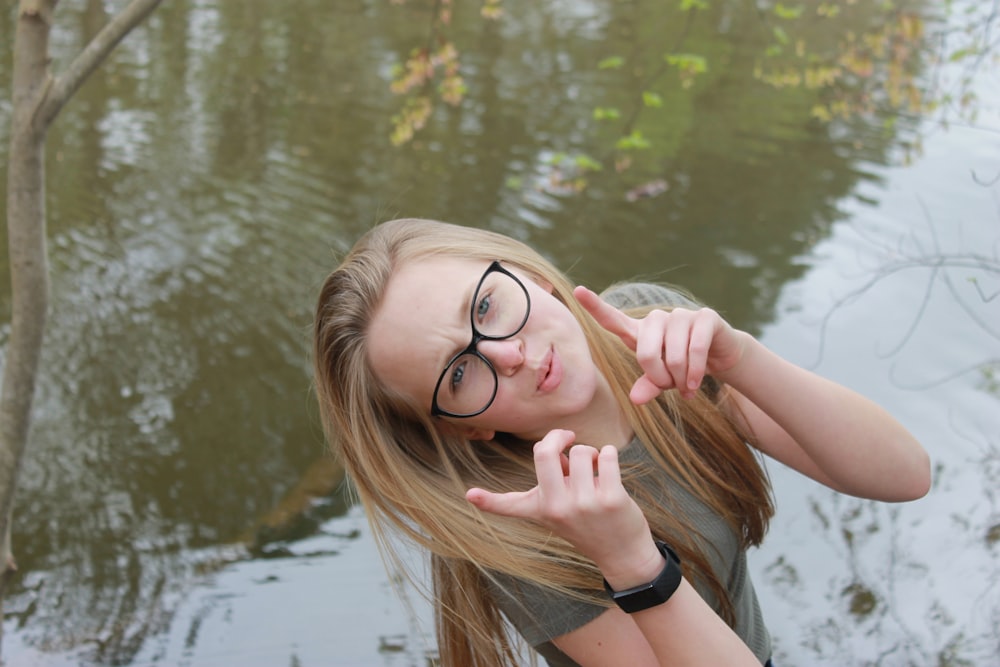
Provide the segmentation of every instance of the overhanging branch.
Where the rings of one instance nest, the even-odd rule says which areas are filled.
[[[163,0],[133,0],[108,23],[101,30],[87,45],[63,73],[56,78],[39,111],[38,118],[43,127],[52,122],[63,106],[88,77],[127,34],[140,23],[160,4]]]

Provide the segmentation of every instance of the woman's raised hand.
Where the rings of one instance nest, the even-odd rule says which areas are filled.
[[[659,558],[646,520],[640,509],[622,486],[617,449],[607,445],[599,451],[587,445],[573,444],[575,436],[572,431],[552,430],[534,446],[534,458],[538,484],[526,492],[494,493],[474,487],[466,493],[467,499],[482,511],[537,521],[572,544],[584,555],[593,560],[606,576],[633,570],[640,559]]]
[[[713,310],[706,308],[695,310],[677,308],[671,311],[654,310],[641,319],[632,318],[603,300],[595,293],[584,287],[576,287],[573,295],[602,327],[616,335],[634,352],[644,373],[633,385],[629,396],[634,404],[642,404],[652,400],[663,391],[674,388],[687,398],[694,396],[706,374],[719,375],[733,368],[741,360],[745,347],[745,334],[734,329]]]

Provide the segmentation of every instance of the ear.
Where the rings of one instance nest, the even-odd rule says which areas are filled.
[[[486,429],[467,424],[454,422],[442,419],[438,421],[438,428],[444,435],[455,435],[470,440],[477,440],[486,441],[494,439],[495,435],[495,430]]]

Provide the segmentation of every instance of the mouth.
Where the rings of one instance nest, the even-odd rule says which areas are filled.
[[[554,348],[550,348],[543,360],[540,369],[536,389],[541,392],[549,392],[556,388],[560,384],[562,377],[562,370],[558,356],[555,352]]]
[[[536,389],[541,389],[549,375],[551,371],[552,349],[550,348],[543,359],[540,365],[536,385]]]

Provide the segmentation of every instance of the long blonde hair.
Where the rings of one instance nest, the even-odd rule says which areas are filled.
[[[520,242],[496,233],[429,220],[403,219],[380,224],[364,235],[324,283],[318,300],[314,344],[315,386],[326,436],[349,474],[386,560],[394,562],[389,536],[404,535],[431,553],[433,597],[439,654],[444,666],[496,667],[518,664],[517,648],[504,629],[503,617],[487,585],[497,573],[525,580],[570,595],[606,604],[600,571],[567,543],[533,522],[481,513],[465,500],[466,489],[475,486],[499,492],[530,489],[536,482],[530,445],[505,436],[477,443],[437,429],[428,409],[389,392],[376,378],[367,355],[368,328],[394,270],[407,262],[443,254],[491,261],[497,258],[553,286],[553,295],[569,308],[583,327],[597,367],[618,390],[619,403],[637,435],[666,475],[718,513],[730,525],[743,548],[760,543],[773,510],[766,476],[747,444],[747,437],[718,405],[726,398],[702,392],[693,400],[679,401],[671,391],[644,407],[633,406],[626,395],[639,370],[633,355],[617,338],[604,330],[575,302],[570,281],[539,253]],[[701,582],[720,601],[722,616],[732,625],[734,613],[723,582],[715,577],[682,512],[663,511],[636,485],[630,485],[656,536],[668,541],[683,559],[687,576]]]

